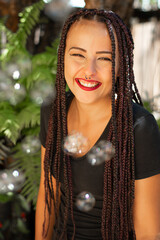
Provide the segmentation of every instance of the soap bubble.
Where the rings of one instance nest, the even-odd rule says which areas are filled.
[[[76,199],[76,203],[75,203],[77,207],[80,211],[89,211],[94,207],[95,203],[95,199],[93,195],[90,192],[84,191],[82,192],[78,195]]]
[[[69,135],[65,138],[63,146],[64,152],[68,154],[69,155],[73,155],[82,154],[86,152],[89,147],[89,143],[87,138],[82,135],[82,133],[77,132],[73,132],[73,133]]]
[[[28,154],[32,154],[38,152],[40,150],[41,144],[39,138],[34,136],[28,136],[24,138],[21,145],[22,146],[22,150],[26,153]]]
[[[5,180],[6,178],[7,180],[8,174],[6,172],[2,172],[1,174],[1,178]]]
[[[34,85],[34,89],[32,90],[31,91],[31,95],[30,95],[32,100],[37,104],[40,105],[45,101],[51,101],[55,98],[56,94],[55,87],[54,89],[53,84],[45,82],[40,82],[42,81],[38,82]]]
[[[25,98],[26,92],[25,88],[20,84],[18,83],[13,84],[15,85],[11,85],[13,86],[9,89],[8,100],[12,105],[16,105],[20,102]]]
[[[9,192],[15,192],[21,189],[22,186],[25,180],[24,174],[20,171],[17,169],[13,169],[15,170],[6,170],[0,171],[0,192],[1,194],[5,194]]]
[[[8,191],[7,185],[0,181],[0,193],[3,194],[7,193]]]
[[[3,101],[8,100],[10,90],[12,87],[12,82],[10,78],[9,78],[5,72],[0,70],[0,100]]]
[[[68,15],[71,11],[71,7],[68,1],[64,0],[53,1],[49,0],[42,0],[46,3],[49,3],[47,4],[46,5],[44,11],[45,13],[50,19],[58,21],[59,20],[64,20]]]
[[[11,77],[13,77],[13,79],[19,79],[20,78],[20,74],[19,67],[16,63],[9,63],[6,68],[6,70],[7,74]]]
[[[5,72],[1,71],[0,72],[0,100],[3,101],[9,101],[12,105],[16,105],[17,104],[23,100],[26,94],[25,88],[19,83],[16,83],[11,80]]]
[[[31,61],[29,57],[27,56],[16,56],[18,57],[13,57],[10,62],[6,65],[5,70],[10,77],[11,77],[15,80],[19,79],[19,78],[27,76],[31,70]]]
[[[91,149],[87,155],[88,162],[92,165],[97,165],[101,164],[106,161],[108,161],[113,157],[115,153],[115,149],[111,142],[105,141],[103,140],[101,141]]]

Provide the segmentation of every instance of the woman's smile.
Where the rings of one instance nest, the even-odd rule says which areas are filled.
[[[101,82],[94,80],[88,80],[81,78],[76,78],[75,80],[79,87],[84,90],[87,91],[91,91],[95,90],[101,86],[102,84]]]

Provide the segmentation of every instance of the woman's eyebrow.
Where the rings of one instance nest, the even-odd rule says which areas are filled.
[[[78,47],[72,47],[68,50],[70,51],[71,49],[75,49],[80,50],[84,52],[86,52],[86,50],[82,48]]]
[[[110,51],[97,51],[96,54],[112,54],[112,52]]]
[[[112,54],[112,52],[110,51],[97,51],[96,54]],[[84,52],[88,52],[84,49],[79,47],[72,47],[68,50],[70,51],[72,49],[80,50]]]

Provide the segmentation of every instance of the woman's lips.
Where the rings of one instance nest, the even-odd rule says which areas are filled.
[[[101,82],[94,80],[90,80],[86,79],[88,80],[81,78],[75,78],[76,83],[77,83],[80,88],[86,91],[92,91],[100,87],[102,84]]]

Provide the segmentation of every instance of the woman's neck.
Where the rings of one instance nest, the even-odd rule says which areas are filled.
[[[108,120],[111,116],[111,99],[100,99],[100,100],[93,103],[87,104],[79,102],[74,96],[70,108],[70,117],[72,117],[72,121],[73,123],[73,118],[80,127],[89,123],[95,123],[99,121],[104,120],[108,121]]]

